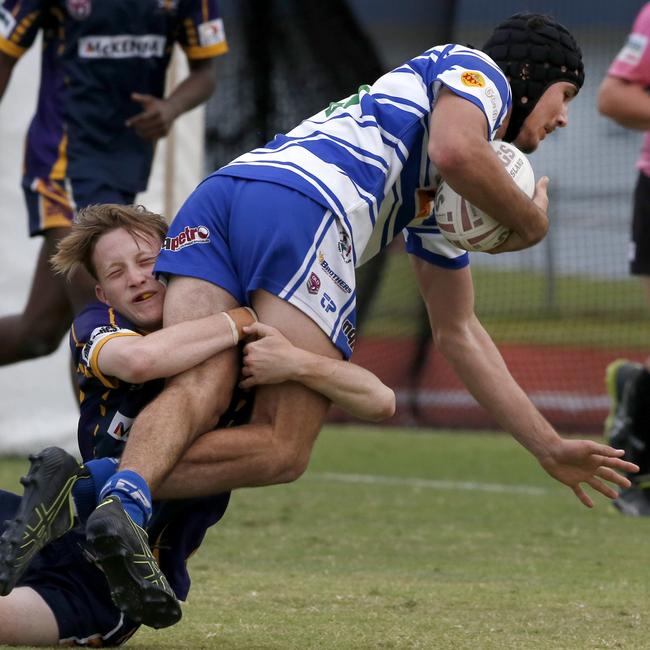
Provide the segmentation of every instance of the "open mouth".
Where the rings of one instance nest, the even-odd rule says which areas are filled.
[[[154,292],[144,292],[135,297],[134,302],[135,303],[140,303],[145,301],[149,299],[155,295]]]

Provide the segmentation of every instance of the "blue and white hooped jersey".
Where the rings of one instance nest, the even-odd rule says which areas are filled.
[[[433,188],[436,171],[427,154],[430,115],[443,85],[475,105],[485,114],[487,139],[492,140],[511,106],[511,90],[503,73],[487,55],[466,46],[450,44],[435,47],[386,74],[371,86],[361,86],[357,94],[332,104],[285,135],[279,135],[266,145],[241,156],[216,173],[267,181],[294,188],[335,212],[351,235],[355,265],[359,266],[383,249],[399,233],[404,231],[409,252],[438,265],[455,268],[468,264],[468,254],[450,244],[441,236],[431,211],[431,197],[426,190]]]

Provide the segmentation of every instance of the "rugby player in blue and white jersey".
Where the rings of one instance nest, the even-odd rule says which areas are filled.
[[[133,203],[136,194],[146,189],[156,140],[166,135],[177,116],[207,100],[216,86],[214,58],[228,49],[216,0],[161,1],[157,0],[4,0],[0,2],[0,100],[4,94],[16,62],[33,43],[40,30],[43,36],[41,80],[37,108],[26,138],[22,185],[28,210],[30,236],[44,236],[30,293],[23,313],[0,317],[0,366],[54,352],[69,329],[74,315],[93,298],[93,281],[82,269],[68,282],[54,274],[47,263],[58,242],[66,233],[78,209],[92,203]],[[181,45],[188,60],[190,72],[165,98],[165,75],[175,41]]]
[[[435,218],[417,200],[433,187],[436,172],[473,203],[514,231],[499,251],[526,249],[543,238],[548,228],[546,178],[539,180],[533,200],[520,191],[494,155],[488,141],[502,137],[531,153],[550,132],[567,125],[569,104],[585,80],[580,49],[567,29],[544,15],[515,15],[497,27],[482,51],[452,44],[433,47],[348,98],[335,103],[268,145],[242,156],[203,181],[181,209],[170,229],[171,241],[183,236],[183,246],[164,246],[155,269],[170,279],[165,306],[165,327],[242,305],[252,305],[262,321],[278,328],[294,345],[331,358],[350,358],[355,332],[355,269],[402,232],[429,315],[434,341],[477,400],[536,458],[550,475],[571,488],[582,504],[593,505],[582,486],[583,482],[612,499],[617,492],[604,481],[628,485],[616,470],[636,467],[621,458],[623,452],[589,440],[564,440],[554,431],[510,375],[498,350],[474,314],[474,295],[467,253],[448,244],[437,231]],[[157,489],[186,449],[220,413],[237,377],[238,357],[228,349],[212,360],[170,380],[167,387],[135,421],[118,472],[105,486],[108,502],[119,500],[125,510],[97,508],[88,520],[87,535],[119,526],[126,513],[143,524],[149,513],[118,483],[123,470],[143,494],[149,488]],[[230,429],[203,445],[215,461],[204,477],[218,491],[291,481],[303,474],[330,402],[299,383],[259,387],[250,426]],[[148,452],[154,444],[161,452],[154,457]]]
[[[116,471],[116,460],[122,453],[132,420],[163,388],[163,377],[175,375],[222,350],[234,347],[244,329],[255,340],[247,345],[242,388],[295,378],[315,388],[358,417],[377,420],[394,412],[394,393],[367,370],[338,360],[321,358],[293,347],[276,329],[254,322],[250,311],[240,308],[161,330],[165,287],[151,275],[168,226],[162,217],[132,206],[98,205],[83,209],[54,259],[57,270],[68,273],[82,263],[97,280],[98,302],[89,305],[74,320],[70,341],[72,356],[79,375],[81,415],[77,434],[83,466],[61,449],[50,448],[33,457],[22,501],[16,495],[0,492],[0,595],[0,643],[31,645],[64,643],[118,645],[130,637],[141,622],[156,627],[171,624],[181,616],[178,600],[185,600],[190,584],[185,560],[199,547],[207,528],[221,519],[229,500],[228,491],[211,497],[211,488],[189,478],[195,468],[210,464],[210,457],[200,448],[190,447],[179,465],[180,478],[172,474],[156,496],[170,501],[157,501],[147,530],[159,564],[152,556],[144,531],[135,546],[124,547],[118,539],[100,552],[106,572],[120,571],[122,554],[137,555],[140,560],[131,580],[136,581],[137,606],[126,618],[120,610],[120,596],[114,605],[105,577],[87,557],[86,535],[73,527],[72,494],[76,511],[82,522],[97,504],[100,490],[107,478]],[[219,435],[223,427],[244,424],[250,415],[253,394],[239,390],[219,423],[220,429],[205,436]],[[147,592],[147,584],[155,581],[161,592]]]

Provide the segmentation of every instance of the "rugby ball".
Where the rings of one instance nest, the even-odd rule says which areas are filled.
[[[442,235],[452,244],[467,251],[489,251],[504,242],[510,234],[511,230],[468,202],[444,181],[438,187],[435,198],[435,214],[438,227]],[[535,187],[534,173],[528,158],[512,144],[501,141],[494,141],[490,143],[497,156],[519,188],[532,198]]]

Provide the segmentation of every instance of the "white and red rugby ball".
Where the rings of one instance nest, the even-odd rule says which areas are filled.
[[[435,199],[435,214],[438,227],[445,238],[455,246],[468,251],[489,251],[501,244],[507,239],[511,230],[468,202],[443,181],[438,188]],[[535,187],[535,179],[532,167],[527,157],[513,145],[499,140],[490,143],[497,156],[520,189],[532,198]]]

